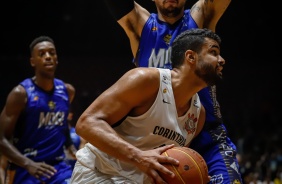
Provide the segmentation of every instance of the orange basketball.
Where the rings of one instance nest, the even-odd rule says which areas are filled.
[[[164,166],[176,174],[174,178],[172,178],[168,175],[162,174],[164,173],[159,173],[160,175],[167,183],[172,184],[188,184],[186,183],[195,184],[206,184],[209,182],[208,173],[208,168],[205,161],[201,155],[193,149],[185,147],[174,147],[162,153],[162,155],[172,157],[178,160],[179,160],[179,166],[175,166],[171,164],[163,164]]]

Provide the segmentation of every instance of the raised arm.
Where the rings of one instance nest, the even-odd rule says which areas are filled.
[[[216,29],[216,26],[219,20],[226,10],[231,2],[231,0],[200,0],[196,2],[191,9],[191,14],[193,18],[196,22],[200,29],[201,28],[207,28],[213,30],[215,33]]]
[[[114,17],[122,28],[123,28],[129,39],[131,47],[131,48],[134,58],[137,51],[139,44],[139,39],[141,35],[141,33],[145,23],[148,19],[150,15],[150,13],[133,0],[105,0],[105,2],[109,10]]]

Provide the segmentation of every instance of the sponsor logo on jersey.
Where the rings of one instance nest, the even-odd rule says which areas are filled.
[[[40,98],[38,96],[34,96],[33,101],[36,101]]]
[[[157,31],[157,27],[153,27],[152,30],[153,31]]]
[[[183,136],[179,133],[175,131],[164,127],[156,126],[153,131],[153,134],[165,137],[166,138],[174,141],[178,143],[180,146],[184,146],[184,145],[186,141],[185,137]]]
[[[62,85],[58,85],[54,87],[57,89],[64,89],[64,86]]]
[[[168,46],[170,43],[170,41],[172,37],[172,35],[168,34],[163,38],[163,39]]]
[[[194,134],[195,130],[196,132],[197,122],[198,120],[195,116],[194,118],[194,114],[192,114],[188,113],[188,119],[185,123],[184,128],[188,133],[189,134]]]
[[[168,80],[167,76],[163,76],[162,82],[166,84],[168,84],[167,80]],[[167,90],[166,87],[163,91],[164,94]],[[165,91],[164,92],[164,90],[165,90]]]
[[[63,126],[64,122],[65,114],[64,112],[46,112],[48,113],[41,112],[39,118],[39,123],[38,128],[42,127],[43,126],[48,127],[48,129],[52,129],[55,126]]]
[[[49,100],[48,105],[50,110],[54,110],[56,106],[55,103],[56,102],[50,101]]]
[[[24,151],[24,156],[29,157],[36,157],[38,152],[37,150],[34,150],[34,148],[25,148]]]
[[[171,54],[171,47],[167,48],[169,49],[165,48],[156,49],[154,48],[152,49],[151,54],[149,58],[148,67],[166,68],[171,69],[171,62],[170,58]]]
[[[170,102],[164,99],[163,98],[163,103],[170,104],[172,104]],[[167,93],[167,88],[164,88],[163,91],[164,94]],[[165,75],[163,81],[167,80],[165,78],[165,77]]]
[[[163,103],[170,104],[170,102],[169,102],[164,99],[163,98]]]
[[[217,175],[213,175],[211,178],[210,183],[215,184],[222,184],[223,182],[223,175],[221,174]]]

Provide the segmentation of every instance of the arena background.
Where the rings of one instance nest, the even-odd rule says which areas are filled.
[[[33,75],[33,71],[29,63],[29,43],[35,37],[41,35],[49,35],[54,39],[57,47],[59,62],[57,77],[71,83],[76,87],[77,93],[74,103],[75,118],[104,90],[117,80],[121,75],[132,67],[131,61],[132,57],[128,40],[123,30],[110,15],[102,1],[81,0],[77,1],[57,0],[44,1],[26,0],[5,2],[1,7],[0,21],[0,59],[1,63],[0,82],[1,86],[0,95],[0,108],[2,109],[9,91],[22,80]],[[221,106],[223,116],[231,138],[237,144],[239,153],[243,155],[251,154],[252,159],[257,160],[266,152],[281,150],[282,123],[279,116],[282,112],[280,88],[281,83],[280,54],[279,46],[281,38],[280,30],[275,27],[276,7],[269,7],[265,2],[251,1],[237,1],[233,0],[218,24],[217,33],[222,37],[221,54],[227,61],[223,71],[224,81],[218,85],[218,100]],[[145,1],[138,0],[139,3],[151,11],[155,11],[154,2],[149,0]],[[190,7],[195,1],[188,1],[186,6]]]

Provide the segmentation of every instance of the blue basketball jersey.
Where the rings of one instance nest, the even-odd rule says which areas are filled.
[[[179,20],[175,24],[171,25],[158,19],[158,14],[152,13],[147,21],[144,26],[141,37],[138,51],[135,59],[134,60],[135,64],[139,67],[148,67],[167,68],[172,69],[170,57],[171,53],[171,45],[175,38],[182,32],[186,30],[194,28],[198,28],[197,24],[193,19],[190,14],[190,9],[184,11],[184,16]],[[216,100],[215,86],[211,87],[207,87],[200,91],[199,94],[202,103],[206,109],[206,121],[209,122],[221,121],[221,116],[219,108],[219,105]]]
[[[66,88],[64,82],[58,79],[54,79],[54,89],[50,92],[46,92],[35,84],[31,78],[27,78],[19,84],[25,88],[27,96],[27,101],[25,110],[21,115],[16,125],[14,134],[13,143],[18,150],[24,155],[37,162],[43,162],[55,166],[61,165],[65,158],[64,148],[68,127],[67,119],[70,103],[68,93]],[[10,169],[15,170],[14,181],[16,183],[26,180],[35,180],[26,170],[17,166],[12,163]],[[69,176],[66,177],[70,179],[71,172],[71,168],[65,165],[63,171],[58,171],[58,177],[63,178],[62,172]],[[56,180],[56,175],[50,179],[52,180]],[[48,181],[47,179],[41,179]]]
[[[211,176],[211,180],[210,184],[223,184],[238,183],[242,182],[239,172],[239,167],[236,158],[236,147],[227,135],[227,131],[222,122],[222,118],[219,104],[216,98],[216,86],[208,86],[198,92],[201,102],[205,108],[206,112],[206,119],[204,128],[196,138],[192,142],[190,146],[193,149],[199,152],[204,158],[209,168],[209,175]],[[133,61],[137,67],[148,67],[167,68],[172,69],[170,57],[171,55],[171,45],[176,37],[183,31],[194,28],[198,28],[197,24],[190,15],[190,11],[188,8],[184,13],[183,17],[175,23],[171,25],[158,19],[157,14],[152,13],[143,28],[137,53]]]
[[[68,128],[67,119],[70,104],[67,90],[64,83],[58,79],[54,79],[54,90],[51,92],[46,92],[39,87],[30,79],[26,79],[19,84],[25,88],[27,95],[27,102],[25,111],[16,124],[21,127],[16,129],[14,136],[14,144],[21,153],[35,161],[55,162],[64,159],[64,151],[63,147],[66,140],[66,132]]]
[[[183,18],[178,21],[175,24],[171,25],[158,19],[157,14],[153,13],[150,16],[143,28],[139,46],[136,57],[134,60],[136,66],[143,67],[148,67],[167,68],[171,69],[171,65],[170,56],[171,45],[174,39],[182,32],[188,29],[194,28],[198,27],[193,19],[190,14],[190,10],[185,10]]]

